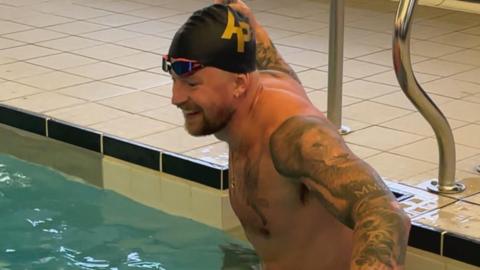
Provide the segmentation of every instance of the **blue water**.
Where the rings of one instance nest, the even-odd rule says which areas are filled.
[[[8,156],[0,154],[0,270],[43,269],[55,270],[66,269],[147,269],[178,270],[203,269],[207,270],[222,269],[255,269],[258,260],[254,253],[246,243],[232,238],[221,231],[187,219],[173,216],[139,204],[116,193],[76,182],[56,171]]]

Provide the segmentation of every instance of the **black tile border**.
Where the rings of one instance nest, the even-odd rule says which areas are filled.
[[[40,114],[29,112],[6,105],[0,103],[0,123],[40,135],[48,137],[81,147],[151,169],[187,179],[219,190],[228,190],[228,168],[165,151],[109,135],[61,121],[49,118]],[[418,223],[412,222],[409,241],[409,246],[470,264],[480,266],[480,243],[480,239],[472,239],[458,234],[447,232]]]
[[[79,127],[57,120],[49,119],[47,124],[48,128],[48,137],[71,144],[93,151],[97,152],[101,152],[101,145],[102,135],[99,133],[94,131]]]
[[[476,239],[472,239],[458,234],[447,232],[444,236],[443,256],[460,261],[473,265],[480,267],[480,240]]]
[[[160,171],[160,160],[161,152],[155,149],[139,144],[131,142],[109,135],[103,135],[103,154],[119,159],[154,170]]]
[[[388,186],[388,183],[387,185],[389,189],[394,195],[397,201],[400,202],[408,199],[414,196],[415,195],[409,192],[406,192],[397,188],[395,188]]]
[[[408,245],[412,247],[427,251],[441,256],[441,251],[442,233],[443,231],[418,223],[412,222],[409,238]]]
[[[161,159],[162,168],[162,172],[170,174],[196,182],[217,189],[224,190],[229,186],[222,184],[222,177],[224,173],[220,167],[215,167],[211,164],[197,160],[192,159],[176,154],[172,153],[164,152]]]
[[[222,189],[224,190],[229,188],[229,170],[230,169],[226,168],[222,170]]]
[[[25,111],[1,104],[0,107],[0,123],[43,136],[46,136],[46,125],[47,119],[39,115],[30,113]]]

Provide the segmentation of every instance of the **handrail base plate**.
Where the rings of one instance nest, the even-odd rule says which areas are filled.
[[[432,180],[426,187],[428,191],[437,194],[455,194],[463,192],[466,188],[464,184],[456,182],[453,186],[447,187],[441,187],[439,184],[438,180]]]

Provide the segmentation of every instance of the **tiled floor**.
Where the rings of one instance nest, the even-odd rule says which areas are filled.
[[[227,146],[213,137],[193,138],[184,132],[182,115],[170,102],[170,78],[161,72],[161,54],[167,51],[171,37],[192,11],[209,4],[210,0],[0,0],[0,102],[115,135],[222,165],[228,163]],[[350,0],[346,4],[344,91],[344,123],[352,127],[355,132],[344,137],[354,151],[373,165],[383,176],[396,181],[414,185],[436,176],[437,150],[432,130],[401,92],[392,69],[391,48],[393,21],[397,3],[385,0]],[[480,14],[466,13],[451,10],[420,6],[417,11],[412,37],[412,61],[419,81],[448,118],[457,140],[458,177],[478,176],[473,168],[480,163]],[[326,111],[328,64],[328,39],[329,1],[246,0],[256,12],[258,18],[270,32],[273,40],[288,62],[294,67],[313,101],[322,111]],[[471,199],[478,203],[478,196]]]

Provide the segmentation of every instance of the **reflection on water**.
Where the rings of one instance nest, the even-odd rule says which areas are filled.
[[[93,257],[87,256],[82,255],[82,252],[72,249],[67,248],[62,246],[59,250],[63,257],[68,261],[67,265],[71,266],[75,266],[81,269],[104,269],[117,270],[121,266],[126,266],[130,268],[155,269],[162,270],[166,270],[165,268],[161,267],[161,263],[157,262],[151,262],[142,260],[138,252],[132,252],[126,256],[125,261],[121,262],[119,266],[116,267],[111,265],[109,261],[102,259],[97,259]],[[55,258],[51,257],[43,258],[43,262],[47,262]]]
[[[221,269],[224,270],[260,270],[259,260],[256,254],[253,250],[234,243],[230,243],[226,245],[221,245],[221,248],[224,254],[223,264]]]
[[[0,154],[0,270],[27,269],[50,269],[54,270],[73,269],[107,269],[112,270],[133,269],[185,270],[198,269],[213,270],[217,269],[236,270],[246,270],[259,269],[257,256],[246,243],[233,239],[223,232],[188,219],[177,217],[143,206],[112,192],[70,181],[63,175],[55,171]]]

